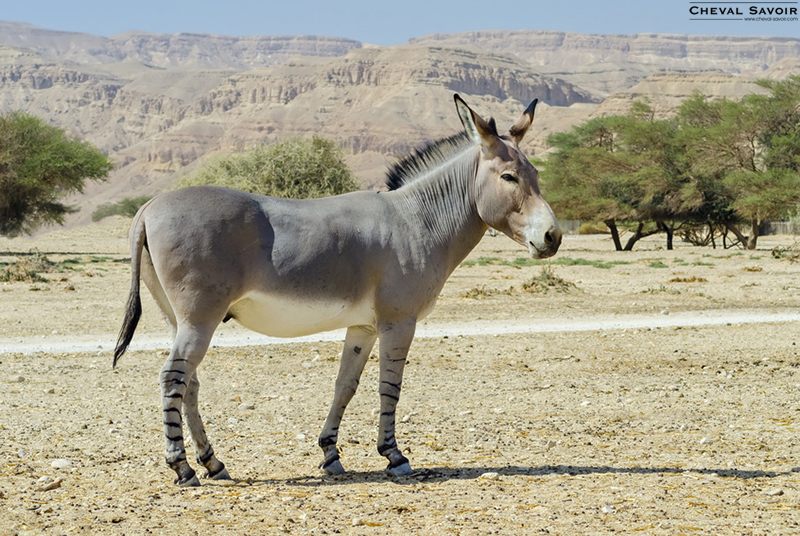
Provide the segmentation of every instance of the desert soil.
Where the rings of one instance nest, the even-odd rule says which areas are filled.
[[[800,534],[800,401],[799,335],[800,265],[771,256],[772,247],[793,245],[793,237],[763,237],[757,251],[690,246],[681,242],[668,252],[659,236],[644,240],[634,252],[617,253],[605,236],[567,236],[550,269],[569,284],[538,292],[522,291],[523,283],[540,278],[543,267],[524,265],[525,252],[505,237],[488,237],[453,275],[411,349],[399,408],[398,439],[416,471],[411,477],[393,478],[382,472],[386,461],[377,454],[377,359],[368,361],[361,388],[348,409],[339,436],[346,476],[324,476],[316,468],[322,456],[315,443],[332,397],[340,344],[329,337],[281,344],[259,344],[240,327],[223,325],[221,338],[235,345],[215,344],[201,366],[201,409],[216,451],[235,479],[229,483],[204,481],[200,488],[178,489],[164,463],[158,374],[169,344],[166,330],[148,294],[134,348],[113,371],[110,356],[130,283],[125,219],[113,218],[91,226],[24,239],[0,240],[0,263],[35,249],[59,266],[39,281],[0,284],[0,534],[542,534]]]

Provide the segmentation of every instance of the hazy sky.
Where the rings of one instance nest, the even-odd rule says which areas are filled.
[[[666,33],[720,35],[761,35],[800,38],[800,22],[726,20],[704,21],[691,20],[690,7],[699,3],[687,0],[460,0],[404,0],[392,2],[377,0],[341,0],[337,2],[324,2],[320,0],[196,0],[192,1],[146,0],[116,2],[107,0],[0,0],[0,20],[26,22],[46,28],[109,36],[129,29],[157,33],[215,33],[229,35],[269,35],[310,34],[346,37],[369,43],[384,45],[400,44],[413,37],[439,32],[445,33],[486,29],[534,29],[598,33]],[[704,2],[704,6],[739,7],[746,15],[750,4],[732,2],[727,4]],[[800,4],[783,2],[774,6],[800,8]]]

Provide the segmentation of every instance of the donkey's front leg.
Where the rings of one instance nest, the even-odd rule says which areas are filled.
[[[412,470],[408,461],[402,454],[398,448],[395,435],[396,409],[401,390],[403,374],[407,355],[415,333],[416,321],[409,321],[402,323],[386,323],[380,331],[380,381],[379,390],[381,411],[378,444],[378,452],[390,461],[386,471],[393,476],[403,476],[412,474]]]
[[[345,472],[339,458],[339,452],[336,446],[339,428],[345,409],[357,390],[365,364],[371,352],[377,337],[377,332],[370,326],[357,326],[348,328],[341,360],[339,372],[336,380],[334,399],[323,429],[319,437],[319,446],[323,449],[324,459],[319,468],[329,474],[341,474]]]

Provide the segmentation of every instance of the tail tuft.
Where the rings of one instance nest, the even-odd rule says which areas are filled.
[[[119,359],[126,351],[133,337],[134,332],[140,319],[142,310],[138,284],[132,288],[127,301],[123,324],[118,337],[114,353],[113,365],[114,369]]]

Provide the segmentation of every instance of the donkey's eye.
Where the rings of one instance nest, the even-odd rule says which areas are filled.
[[[515,176],[508,173],[505,173],[501,175],[502,179],[509,182],[514,182],[514,183],[518,182],[518,178]]]

